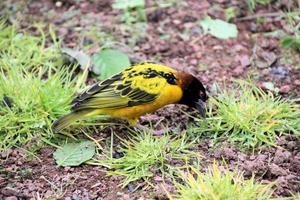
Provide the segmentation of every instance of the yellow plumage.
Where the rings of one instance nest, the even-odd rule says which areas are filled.
[[[57,132],[69,125],[72,122],[78,119],[103,114],[107,114],[117,118],[127,119],[131,125],[135,125],[137,122],[139,117],[143,115],[154,111],[166,105],[176,103],[182,99],[183,93],[182,86],[184,83],[177,71],[171,68],[162,65],[149,63],[145,63],[130,67],[106,80],[103,81],[92,86],[73,100],[72,105],[72,112],[58,120],[53,125],[53,130]]]

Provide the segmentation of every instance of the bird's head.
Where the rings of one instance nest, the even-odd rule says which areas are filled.
[[[183,95],[180,101],[178,102],[181,104],[188,105],[186,106],[191,107],[197,109],[202,117],[205,117],[205,103],[208,98],[206,91],[203,85],[198,78],[197,78],[192,75],[184,73],[185,74],[181,75],[182,81],[181,87],[183,91]]]

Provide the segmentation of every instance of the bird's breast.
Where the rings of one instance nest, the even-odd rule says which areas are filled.
[[[169,85],[164,88],[164,90],[160,92],[159,96],[153,101],[149,103],[139,105],[130,107],[128,107],[117,109],[106,110],[105,113],[117,118],[132,119],[137,118],[147,113],[150,113],[155,111],[165,106],[166,105],[175,103],[179,102],[182,97],[183,93],[181,88],[176,85]]]

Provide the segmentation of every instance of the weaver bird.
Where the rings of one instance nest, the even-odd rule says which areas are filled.
[[[144,63],[129,67],[123,71],[103,81],[93,85],[74,99],[71,104],[71,113],[66,115],[54,122],[52,129],[55,133],[68,126],[73,122],[80,119],[103,114],[109,115],[116,118],[126,119],[133,126],[137,124],[139,117],[147,113],[150,113],[166,105],[175,103],[182,104],[198,109],[203,117],[205,113],[205,102],[207,98],[205,89],[201,82],[195,77],[190,74],[180,71],[171,68],[163,65],[150,63]]]

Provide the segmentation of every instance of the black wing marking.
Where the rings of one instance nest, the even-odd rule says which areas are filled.
[[[72,101],[71,108],[74,112],[75,110],[90,109],[111,109],[129,107],[147,103],[153,101],[157,98],[158,94],[151,94],[141,89],[132,87],[132,80],[126,78],[122,72],[100,83],[94,85],[78,96]]]
[[[97,83],[93,85],[85,91],[77,96],[78,97],[75,97],[71,103],[71,108],[72,110],[76,110],[79,105],[86,100],[92,97],[96,94],[102,91],[112,85],[116,82],[122,80],[122,73],[119,73],[110,78],[103,81],[104,82]]]

